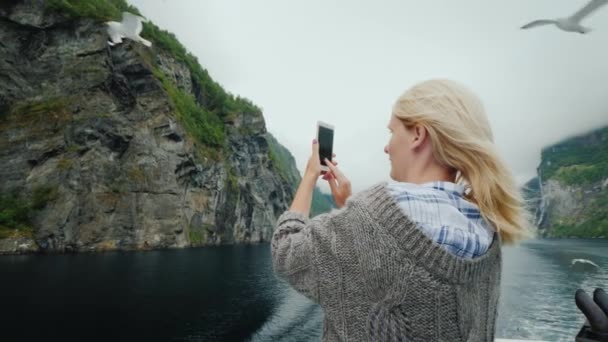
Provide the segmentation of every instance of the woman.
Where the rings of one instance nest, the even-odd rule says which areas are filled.
[[[391,162],[390,181],[380,183],[352,196],[349,181],[332,161],[325,160],[331,171],[322,177],[328,181],[338,208],[312,219],[308,219],[313,189],[321,174],[316,140],[303,178],[290,209],[280,216],[271,243],[274,270],[300,292],[320,304],[324,311],[323,341],[493,341],[500,287],[502,243],[512,243],[532,235],[522,198],[512,176],[496,152],[489,123],[479,100],[465,87],[449,80],[431,80],[415,85],[396,100],[388,126],[391,136],[384,150]]]

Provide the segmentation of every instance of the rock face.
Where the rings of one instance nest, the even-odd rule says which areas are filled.
[[[33,203],[28,213],[30,231],[3,227],[8,232],[0,242],[0,253],[43,251],[91,251],[117,249],[173,248],[216,244],[269,241],[277,217],[287,208],[293,196],[294,185],[280,178],[269,156],[268,135],[262,113],[240,111],[223,120],[225,144],[209,153],[210,148],[197,142],[185,128],[176,112],[175,105],[157,74],[157,69],[177,89],[192,96],[203,109],[208,95],[192,76],[189,67],[166,52],[154,47],[150,49],[128,40],[113,47],[108,46],[103,24],[90,19],[71,19],[46,10],[44,1],[10,1],[0,6],[0,188],[2,194],[14,193],[20,200]]]
[[[538,176],[526,184],[526,193],[532,209],[536,214],[536,223],[543,235],[553,237],[583,237],[608,238],[608,126],[583,135],[567,139],[557,144],[544,148],[541,155],[541,163],[537,169]]]

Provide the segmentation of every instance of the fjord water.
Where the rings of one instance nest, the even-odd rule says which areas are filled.
[[[269,244],[260,244],[142,252],[113,252],[96,254],[0,256],[0,276],[2,340],[102,340],[125,341],[145,340],[160,341],[316,341],[320,339],[323,314],[319,307],[296,292],[272,273]],[[503,249],[504,258],[501,299],[497,327],[497,337],[535,339],[551,341],[572,341],[584,320],[574,304],[574,293],[579,287],[591,293],[595,287],[608,288],[608,240],[535,240]],[[587,259],[600,267],[579,263],[571,264],[573,259]]]

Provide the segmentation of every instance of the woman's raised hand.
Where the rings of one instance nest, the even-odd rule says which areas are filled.
[[[337,167],[337,161],[330,161],[325,157],[325,164],[330,168],[330,172],[325,173],[322,178],[328,181],[332,192],[332,195],[337,206],[339,208],[343,207],[347,199],[351,196],[352,192],[351,187],[351,183]]]

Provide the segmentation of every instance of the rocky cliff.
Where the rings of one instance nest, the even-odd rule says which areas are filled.
[[[269,143],[278,144],[267,132],[262,111],[249,101],[224,91],[173,36],[146,22],[142,35],[153,42],[152,49],[131,41],[109,47],[103,21],[114,19],[124,10],[137,11],[122,0],[86,1],[25,0],[21,1],[3,1],[0,7],[0,189],[0,253],[84,251],[120,249],[175,248],[215,244],[269,241],[276,219],[289,205],[295,190],[294,183],[279,174],[282,167],[271,154]]]
[[[541,162],[537,169],[538,176],[527,183],[525,187],[531,210],[535,212],[536,224],[544,236],[555,237],[599,237],[608,238],[608,126],[582,135],[570,138],[543,149],[541,153]]]

